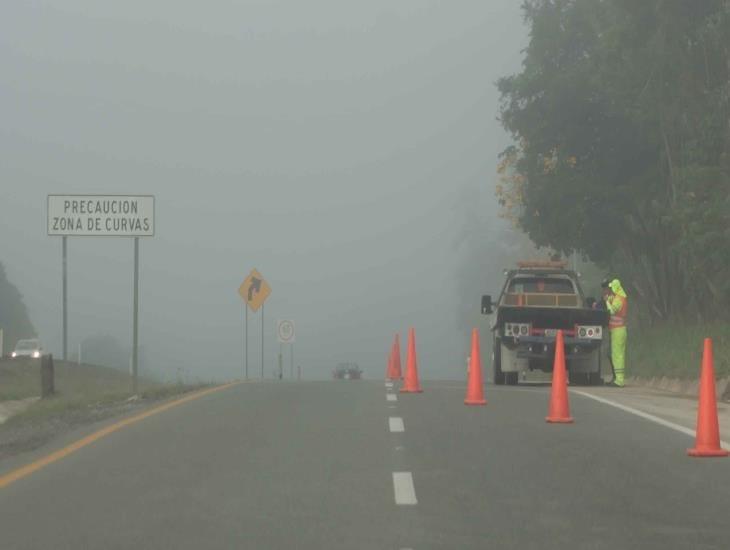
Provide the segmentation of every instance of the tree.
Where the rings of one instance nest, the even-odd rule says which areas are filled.
[[[29,338],[36,336],[36,332],[30,320],[27,310],[20,293],[17,289],[7,278],[4,266],[0,262],[0,329],[3,329],[4,337],[4,345],[5,350],[0,350],[0,356],[11,350],[18,339]]]
[[[536,244],[567,252],[577,251],[626,279],[654,319],[691,314],[704,317],[728,316],[730,288],[730,0],[646,0],[526,0],[522,7],[531,32],[521,73],[500,80],[498,86],[502,96],[501,121],[517,143],[502,155],[512,172],[501,188],[503,206],[517,214],[518,222]]]

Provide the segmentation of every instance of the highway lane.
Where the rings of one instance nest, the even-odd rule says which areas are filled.
[[[0,491],[0,548],[19,548],[174,548],[178,549],[225,548],[388,548],[398,541],[400,526],[393,520],[392,458],[383,385],[262,383],[238,386],[159,414],[116,433]]]
[[[683,452],[692,442],[689,437],[588,399],[571,395],[575,425],[545,425],[548,391],[546,387],[487,388],[487,407],[464,407],[463,382],[425,382],[423,395],[398,395],[379,382],[264,383],[240,385],[185,404],[134,424],[0,490],[0,548],[283,548],[389,548],[726,548],[730,535],[730,461],[688,459]]]
[[[608,549],[727,548],[730,540],[730,462],[726,459],[690,459],[684,452],[694,441],[689,437],[608,406],[571,394],[571,411],[576,420],[572,425],[545,424],[549,387],[487,387],[488,406],[470,409],[460,404],[464,388],[452,383],[436,383],[425,386],[428,401],[413,399],[401,400],[401,408],[408,427],[404,440],[419,496],[419,512],[429,530],[413,542],[415,548],[553,548]]]

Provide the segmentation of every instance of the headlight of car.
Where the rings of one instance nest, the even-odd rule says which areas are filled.
[[[14,350],[11,354],[12,359],[13,358],[16,358],[17,356],[17,354]]]
[[[33,353],[33,358],[40,358],[41,354],[40,355],[40,351],[36,351],[34,352]]]

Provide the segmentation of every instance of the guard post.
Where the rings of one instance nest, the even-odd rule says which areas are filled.
[[[55,372],[52,354],[41,355],[41,366],[40,370],[41,380],[41,398],[44,399],[52,396],[55,392]]]

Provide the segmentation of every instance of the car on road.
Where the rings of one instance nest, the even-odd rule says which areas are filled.
[[[340,363],[335,368],[332,373],[333,379],[338,380],[343,380],[362,379],[362,371],[356,363]]]
[[[39,339],[22,339],[17,342],[14,350],[11,354],[12,358],[30,357],[31,358],[40,358],[42,354],[43,350],[41,343]]]
[[[567,263],[552,261],[518,262],[518,268],[507,271],[503,288],[495,303],[490,295],[482,296],[482,314],[491,315],[493,380],[495,384],[517,385],[520,374],[535,370],[552,372],[557,331],[562,329],[564,336],[566,364],[571,384],[601,385],[601,351],[607,332],[609,315],[607,311],[594,308],[595,298],[585,298],[576,272],[566,269]]]

